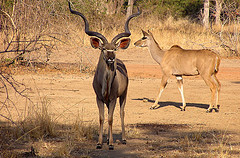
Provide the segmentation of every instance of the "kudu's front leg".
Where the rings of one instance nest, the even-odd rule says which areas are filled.
[[[155,101],[155,103],[149,108],[152,109],[157,109],[157,108],[161,106],[158,104],[159,98],[160,100],[161,95],[167,84],[167,81],[169,77],[165,76],[163,76],[161,81],[160,88],[158,96]]]
[[[99,111],[99,124],[100,122],[99,131],[99,137],[97,145],[97,147],[95,148],[100,149],[102,148],[103,140],[103,131],[104,117],[104,103],[100,100],[97,98],[96,101],[97,99],[97,103]]]
[[[113,119],[113,115],[116,104],[116,99],[112,100],[109,104],[108,109],[108,121],[109,127],[108,132],[108,136],[109,150],[113,150],[114,148],[113,142],[112,129]]]
[[[124,120],[125,114],[124,110],[126,102],[126,92],[125,94],[121,96],[119,100],[120,106],[120,116],[121,120],[122,134],[122,144],[126,144],[126,140],[125,129]]]

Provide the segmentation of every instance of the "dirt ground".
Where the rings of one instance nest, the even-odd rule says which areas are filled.
[[[240,157],[240,59],[222,59],[219,75],[217,75],[222,85],[219,103],[220,105],[220,112],[206,113],[210,100],[210,91],[203,80],[199,77],[184,77],[184,89],[187,106],[184,112],[180,110],[181,104],[181,97],[177,87],[176,80],[171,78],[160,100],[160,108],[153,110],[148,109],[154,102],[158,94],[159,86],[161,79],[161,70],[159,66],[150,56],[147,49],[143,49],[131,47],[127,50],[118,52],[117,57],[123,60],[127,67],[130,81],[129,82],[127,101],[125,109],[125,121],[127,136],[127,146],[120,143],[121,137],[119,104],[117,104],[114,114],[113,130],[114,136],[114,151],[109,151],[105,142],[102,150],[95,149],[97,139],[84,145],[78,141],[71,152],[71,157],[77,157],[84,154],[90,157],[222,157]],[[71,124],[80,116],[81,120],[86,123],[92,123],[98,125],[98,110],[95,99],[95,95],[92,86],[93,75],[88,73],[62,73],[58,71],[54,72],[39,70],[38,73],[20,73],[14,76],[16,80],[23,82],[28,88],[26,92],[33,102],[37,102],[44,97],[50,101],[49,111],[51,115],[57,122],[65,124]],[[67,51],[51,57],[51,62],[74,63],[83,55],[83,61],[88,61],[87,56],[83,54],[75,54]],[[90,59],[93,65],[96,65],[99,51],[88,48],[84,48],[83,52],[91,51]],[[105,134],[104,141],[106,141],[107,121],[107,108],[105,108],[105,119],[104,128]],[[21,117],[23,115],[19,109]]]

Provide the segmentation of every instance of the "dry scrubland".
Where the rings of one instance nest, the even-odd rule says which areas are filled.
[[[218,113],[206,114],[205,111],[210,98],[210,93],[204,82],[195,77],[185,81],[186,85],[187,112],[180,112],[179,108],[181,104],[180,95],[176,88],[175,81],[171,79],[169,89],[162,98],[163,107],[152,111],[148,109],[154,101],[157,92],[161,74],[157,65],[150,57],[146,49],[135,48],[132,43],[142,37],[141,30],[151,30],[161,48],[167,49],[176,44],[186,49],[200,49],[204,48],[211,49],[221,55],[224,60],[223,65],[223,70],[229,70],[224,68],[232,67],[239,68],[238,54],[231,50],[240,50],[239,37],[240,27],[239,22],[234,24],[221,26],[214,26],[210,29],[205,29],[200,25],[185,19],[176,20],[170,17],[164,21],[156,19],[150,15],[147,19],[141,15],[130,22],[131,38],[132,42],[128,50],[118,52],[118,57],[124,60],[129,69],[130,77],[130,82],[126,112],[126,123],[128,143],[126,146],[120,144],[119,111],[117,104],[114,120],[114,127],[115,151],[108,151],[106,144],[102,150],[96,150],[95,147],[98,130],[98,113],[93,90],[91,86],[92,76],[98,58],[99,50],[90,49],[89,37],[84,34],[82,19],[71,19],[69,14],[66,19],[48,29],[53,32],[59,30],[56,40],[51,41],[53,46],[47,66],[31,62],[29,67],[13,65],[1,69],[11,73],[15,80],[19,82],[16,86],[20,90],[26,90],[20,95],[15,92],[11,85],[14,81],[9,77],[8,90],[8,96],[5,92],[5,85],[1,86],[0,127],[0,157],[26,157],[36,155],[40,157],[239,157],[240,153],[239,114],[239,76],[234,77],[238,69],[231,74],[233,78],[227,78],[221,72],[223,88],[220,100],[223,110]],[[109,22],[105,21],[96,30],[91,26],[92,30],[100,32],[110,40],[113,36],[122,31],[124,22],[119,18],[119,24],[112,22],[112,28],[104,27]],[[43,49],[34,53],[25,54],[25,57],[40,62],[46,58],[46,53]],[[1,54],[5,61],[12,58],[14,53]],[[107,118],[104,125],[105,135],[107,130]],[[228,57],[234,57],[234,60],[224,59]],[[34,32],[30,31],[29,37],[33,36]],[[2,51],[6,45],[0,45]],[[149,77],[149,71],[154,75]],[[44,38],[53,40],[48,36]],[[49,41],[44,43],[50,45]]]

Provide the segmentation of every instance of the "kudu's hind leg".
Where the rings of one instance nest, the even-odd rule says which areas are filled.
[[[182,102],[182,106],[181,111],[185,111],[186,106],[185,97],[184,99],[183,85],[183,80],[182,76],[176,76],[178,88],[181,94]]]
[[[99,136],[97,146],[97,147],[95,148],[100,149],[102,148],[103,140],[103,131],[104,117],[104,103],[102,101],[97,98],[97,103],[99,111],[99,124],[100,122],[99,131]]]
[[[211,95],[211,102],[208,109],[207,108],[207,112],[212,112],[213,108],[214,110],[215,99],[217,98],[215,98],[217,90],[217,86],[213,78],[211,77],[213,76],[209,76],[207,77],[203,76],[203,78],[205,82],[210,88],[212,94]],[[215,111],[218,112],[218,110]]]
[[[163,76],[161,81],[160,88],[158,96],[155,101],[155,103],[149,108],[151,109],[155,109],[161,106],[158,104],[158,102],[159,100],[163,91],[167,84],[167,81],[169,77],[165,76]]]
[[[125,114],[124,110],[126,102],[126,91],[122,96],[121,95],[119,99],[120,107],[120,116],[121,120],[122,134],[122,144],[126,144],[125,128],[124,124],[124,120]]]
[[[212,74],[212,77],[215,82],[217,87],[216,96],[216,100],[215,104],[217,107],[218,112],[219,110],[220,105],[218,105],[220,92],[221,86],[221,84],[219,80],[217,78],[215,73],[213,76]]]
[[[109,143],[109,150],[113,150],[114,149],[113,142],[112,128],[113,120],[113,115],[116,103],[116,99],[112,100],[109,104],[108,109],[108,118],[109,130],[108,128],[109,134],[108,132],[109,139],[108,137]]]

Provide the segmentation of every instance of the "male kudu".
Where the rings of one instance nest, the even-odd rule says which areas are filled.
[[[167,81],[172,75],[176,77],[177,81],[178,88],[181,94],[183,104],[182,111],[186,111],[185,110],[186,105],[183,92],[183,81],[182,76],[191,76],[200,75],[208,86],[209,86],[212,94],[211,98],[211,102],[207,112],[212,112],[215,104],[217,106],[214,111],[219,112],[219,107],[218,102],[220,89],[221,87],[220,83],[216,76],[217,72],[219,71],[220,59],[219,55],[210,50],[205,49],[199,50],[186,50],[177,45],[172,46],[169,50],[165,51],[161,49],[150,31],[146,32],[142,30],[143,34],[143,38],[134,43],[135,46],[144,47],[148,47],[150,53],[152,57],[161,67],[163,75],[160,86],[160,91],[158,96],[155,101],[154,105],[151,106],[151,109],[155,109],[159,107],[158,102],[163,91],[167,84]]]
[[[97,145],[97,149],[101,149],[103,142],[103,134],[104,112],[104,104],[106,104],[108,111],[108,122],[109,126],[108,135],[109,150],[114,150],[113,141],[112,130],[113,118],[113,114],[116,104],[117,98],[119,98],[120,108],[120,112],[122,131],[122,143],[126,145],[126,140],[124,122],[124,109],[126,101],[127,92],[128,84],[128,79],[127,70],[124,64],[120,59],[116,59],[115,51],[119,48],[123,49],[127,49],[130,43],[130,38],[126,38],[122,39],[121,38],[125,37],[129,37],[131,34],[129,30],[129,21],[134,17],[135,17],[141,14],[138,8],[138,14],[134,14],[128,17],[125,24],[125,32],[121,33],[114,37],[110,43],[108,41],[103,35],[97,32],[89,31],[89,25],[87,20],[83,14],[78,12],[71,9],[70,2],[69,7],[71,13],[81,16],[83,18],[85,25],[85,33],[91,36],[96,36],[89,39],[93,48],[97,49],[97,48],[101,50],[101,54],[100,54],[93,82],[93,87],[96,94],[96,101],[98,106],[99,112],[99,119],[100,123],[99,134],[99,139]],[[121,40],[118,42],[120,38]]]

